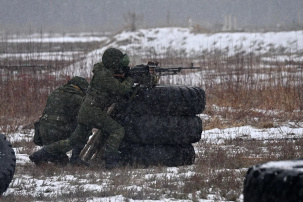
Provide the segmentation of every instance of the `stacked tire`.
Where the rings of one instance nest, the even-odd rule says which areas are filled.
[[[0,196],[6,191],[9,185],[12,180],[13,176],[15,172],[16,160],[15,153],[13,149],[11,144],[8,142],[3,134],[0,134]]]
[[[124,115],[120,119],[120,123],[125,127],[125,135],[120,148],[122,158],[124,163],[133,166],[139,165],[148,166],[158,165],[173,166],[189,165],[194,163],[195,157],[195,152],[192,144],[201,140],[202,124],[201,118],[195,115],[202,113],[205,108],[205,92],[201,88],[184,86],[157,86],[153,88],[140,88],[133,99],[128,103],[123,106],[118,107],[120,114]]]
[[[277,161],[269,162],[264,164],[256,165],[248,169],[244,182],[244,188],[243,192],[244,198],[244,202],[254,202],[256,201],[265,202],[269,201],[282,202],[286,201],[291,202],[296,202],[303,201],[303,160],[289,160],[287,161]]]

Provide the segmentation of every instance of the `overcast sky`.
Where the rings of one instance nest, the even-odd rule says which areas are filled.
[[[125,17],[130,12],[136,13],[138,28],[145,28],[161,26],[187,26],[190,22],[194,25],[198,25],[208,28],[223,26],[224,22],[231,21],[237,29],[260,27],[270,27],[285,26],[290,27],[299,24],[303,25],[303,0],[63,0],[0,0],[0,31],[18,31],[22,32],[31,30],[36,31],[41,29],[45,32],[98,31],[122,31],[127,23]]]

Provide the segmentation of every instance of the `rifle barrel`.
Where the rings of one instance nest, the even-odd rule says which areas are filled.
[[[172,73],[177,74],[179,72],[181,72],[181,70],[186,69],[201,69],[198,67],[183,67],[167,68],[162,68],[158,67],[160,68],[156,68],[156,72],[162,73],[163,72],[174,72]]]

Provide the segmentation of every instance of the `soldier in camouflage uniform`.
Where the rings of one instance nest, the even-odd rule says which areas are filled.
[[[76,146],[80,146],[83,147],[86,143],[89,137],[89,132],[92,128],[96,128],[102,131],[102,133],[108,137],[106,145],[105,154],[106,158],[105,161],[107,169],[111,169],[120,165],[120,155],[118,149],[125,132],[123,127],[107,114],[107,109],[114,103],[118,102],[126,97],[132,91],[132,87],[134,83],[132,79],[128,77],[123,80],[116,79],[114,75],[115,71],[119,71],[123,66],[127,66],[129,62],[128,56],[117,49],[113,48],[109,48],[104,53],[102,57],[102,62],[95,64],[93,70],[93,77],[86,95],[80,109],[78,117],[78,125],[71,137],[66,140],[60,141],[46,146],[32,155],[32,158],[36,164],[47,161],[57,155],[61,155],[72,149]]]
[[[84,96],[86,92],[89,85],[85,78],[76,76],[71,79],[64,85],[58,88],[51,93],[48,98],[45,108],[41,117],[38,122],[35,123],[35,128],[34,143],[40,146],[44,145],[48,145],[55,142],[69,138],[75,129],[77,125],[77,118],[80,107]],[[69,160],[67,154],[63,154],[51,160],[52,162],[63,165],[68,163]],[[71,160],[71,164],[73,164],[79,160],[79,155],[82,149],[83,148],[77,148],[73,150]]]

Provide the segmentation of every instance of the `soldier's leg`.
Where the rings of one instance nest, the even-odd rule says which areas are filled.
[[[86,96],[84,101],[82,105],[81,106],[78,117],[78,122],[79,124],[88,125],[92,127],[92,128],[96,128],[100,130],[109,136],[106,141],[107,146],[106,148],[105,155],[114,157],[115,156],[118,162],[118,155],[119,157],[118,149],[120,145],[121,141],[124,136],[124,128],[111,117],[107,114],[107,111],[94,104],[90,103],[95,103],[93,98],[89,96]]]
[[[91,133],[92,128],[90,124],[84,122],[88,120],[90,121],[95,119],[95,117],[91,115],[96,112],[95,108],[90,107],[91,103],[89,99],[85,99],[83,104],[81,106],[78,117],[78,124],[75,130],[69,138],[65,140],[61,140],[51,144],[45,146],[40,150],[31,155],[30,158],[35,164],[38,164],[42,162],[46,162],[51,160],[52,159],[56,156],[64,154],[69,151],[78,146],[80,147],[85,145]],[[82,124],[81,120],[85,121],[83,122]],[[80,118],[80,123],[79,121]]]
[[[73,131],[67,130],[67,129],[64,125],[60,126],[55,122],[47,122],[43,120],[41,120],[40,123],[39,130],[43,146],[44,145],[48,145],[55,142],[66,139],[70,137]]]
[[[56,130],[53,126],[49,124],[44,122],[43,120],[42,122],[41,120],[39,129],[42,142],[43,145],[48,145],[55,142],[62,140],[57,138],[58,137],[57,133],[60,132]]]
[[[48,162],[48,161],[53,162],[59,157],[61,157],[74,148],[78,145],[83,146],[81,145],[85,145],[86,141],[88,140],[89,136],[91,133],[91,128],[78,124],[77,128],[76,129],[73,133],[70,138],[53,143],[49,145],[44,146],[42,149],[34,153],[30,156],[30,160],[36,164],[37,165]]]
[[[104,131],[98,130],[100,131],[98,141],[98,146],[96,150],[97,150],[95,157],[95,159],[98,159],[102,161],[103,160],[104,162],[105,158],[106,144],[106,143],[107,138],[108,140],[109,134]]]
[[[104,113],[102,117],[102,121],[97,123],[99,124],[96,127],[105,133],[108,134],[108,138],[106,140],[105,153],[104,153],[106,164],[106,169],[110,169],[121,166],[120,165],[120,154],[118,150],[125,133],[123,126],[121,125],[117,122],[111,117]]]
[[[80,166],[89,166],[89,163],[88,163],[84,161],[80,158],[80,154],[85,145],[86,144],[80,144],[78,143],[77,145],[73,147],[71,159],[70,157],[70,163],[71,165]],[[86,137],[88,138],[92,133],[90,129],[90,134]]]
[[[86,143],[89,137],[90,134],[91,136],[91,128],[80,124],[78,124],[75,130],[72,134],[70,138],[53,143],[44,147],[47,152],[51,154],[56,155],[68,152],[69,151],[78,146],[83,147]]]
[[[57,127],[54,127],[50,124],[42,120],[40,123],[39,132],[41,138],[42,144],[43,146],[48,145],[58,141],[62,139],[62,138],[66,139],[66,134],[64,134],[64,131],[57,130]],[[49,161],[54,163],[58,165],[66,165],[69,161],[69,159],[66,153],[62,153],[55,155],[53,155],[49,153],[44,149],[30,155],[30,160],[36,164],[36,165],[40,165],[41,164],[46,163]]]
[[[52,124],[41,121],[40,126],[40,135],[42,142],[43,145],[48,145],[61,140],[67,139],[71,134],[72,133],[68,133],[62,129],[59,128],[61,127],[53,126]],[[66,165],[69,161],[69,159],[65,152],[61,154],[56,156],[51,162],[52,162],[58,165]]]
[[[104,112],[99,114],[99,121],[95,123],[94,127],[98,128],[100,130],[108,136],[106,140],[107,148],[112,151],[118,151],[120,144],[125,134],[124,127],[114,120],[111,116],[107,115],[108,114]]]
[[[29,156],[30,160],[38,166],[42,164],[47,163],[49,161],[54,161],[55,159],[57,157],[47,152],[44,148],[43,146],[43,148],[33,153],[33,154]]]
[[[75,130],[69,138],[65,141],[60,141],[54,144],[49,145],[45,148],[49,153],[54,154],[65,152],[69,151],[69,150],[73,149],[72,156],[70,160],[70,164],[80,165],[78,164],[84,165],[88,165],[87,163],[81,160],[79,155],[81,151],[84,147],[87,142],[89,137],[92,133],[91,131],[93,126],[95,122],[99,122],[101,116],[101,120],[103,116],[103,111],[99,108],[91,104],[93,99],[89,96],[86,96],[83,102],[79,111],[78,118],[78,124]],[[99,116],[100,112],[101,114],[100,118]]]
[[[82,159],[85,161],[90,161],[90,165],[95,166],[101,167],[105,167],[104,150],[105,152],[105,143],[108,136],[105,132],[98,129],[87,143],[85,147],[81,152],[82,156]]]
[[[84,147],[85,146],[79,147],[81,146],[73,148],[72,153],[72,155],[70,159],[69,160],[70,164],[74,166],[89,166],[90,164],[84,161],[80,158],[80,154],[82,150]]]

